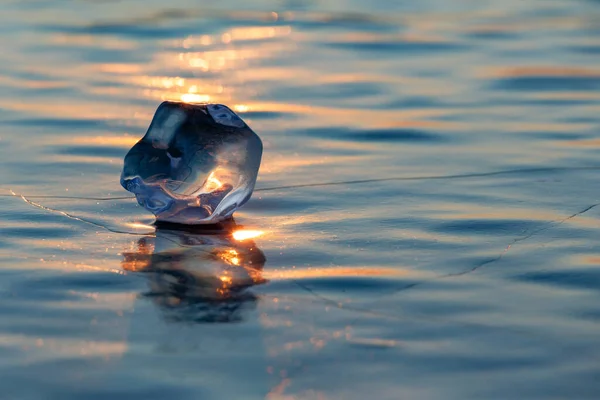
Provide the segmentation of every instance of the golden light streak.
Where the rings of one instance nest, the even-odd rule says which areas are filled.
[[[233,109],[238,112],[245,112],[249,111],[250,107],[246,105],[242,104],[237,104],[233,106]]]
[[[52,138],[52,143],[57,143],[89,145],[97,145],[119,147],[130,147],[136,144],[140,140],[139,137],[129,136],[107,136],[87,137],[83,136],[81,137],[71,137],[67,139],[63,140],[57,140],[57,138]]]
[[[150,229],[154,230],[156,228],[153,226],[149,225],[139,222],[132,222],[125,224],[129,227],[137,229]]]
[[[182,101],[188,103],[205,103],[209,101],[211,96],[207,95],[202,95],[194,93],[185,93],[180,96]]]
[[[215,175],[215,172],[213,171],[209,176],[207,179],[205,186],[205,191],[210,192],[214,191],[218,189],[223,186],[223,183],[213,175]]]
[[[331,267],[329,268],[323,268],[297,269],[285,270],[263,271],[264,278],[271,280],[301,279],[325,277],[405,277],[409,276],[414,277],[418,277],[423,279],[429,277],[428,273],[415,275],[406,269],[402,268],[372,267],[368,268],[348,267]]]
[[[234,249],[229,249],[231,250],[221,252],[218,254],[221,259],[228,263],[232,265],[240,265],[240,260],[238,252]]]
[[[269,27],[255,26],[253,27],[246,27],[232,28],[229,32],[222,35],[223,42],[228,43],[232,41],[261,40],[286,36],[292,33],[292,28],[289,26]]]
[[[234,232],[233,231],[232,237],[237,241],[242,241],[258,237],[264,234],[264,231],[254,230],[238,230]]]

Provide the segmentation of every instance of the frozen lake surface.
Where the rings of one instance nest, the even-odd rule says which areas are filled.
[[[598,399],[600,391],[600,160],[600,3],[592,0],[424,1],[291,0],[246,2],[229,0],[208,4],[191,0],[156,1],[4,0],[0,14],[0,301],[0,399],[357,399]],[[146,131],[157,105],[164,100],[221,102],[235,109],[264,140],[263,161],[253,199],[236,215],[236,236],[154,230],[152,217],[118,184],[124,154]]]

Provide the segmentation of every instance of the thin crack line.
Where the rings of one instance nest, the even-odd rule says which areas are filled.
[[[28,204],[36,208],[38,208],[48,212],[58,214],[70,219],[98,227],[113,233],[127,234],[131,235],[140,236],[148,236],[148,234],[144,234],[132,232],[116,230],[103,225],[71,214],[64,211],[59,210],[48,207],[30,200],[24,196],[16,193],[11,190],[12,195],[20,197],[24,201]]]
[[[587,212],[600,205],[600,203],[596,203],[583,209],[560,220],[549,222],[548,226],[535,230],[525,236],[513,239],[497,257],[487,260],[469,269],[457,272],[440,275],[428,279],[415,282],[406,285],[387,294],[387,296],[392,296],[410,289],[429,283],[440,280],[462,276],[472,273],[488,265],[501,260],[515,244],[528,239],[538,233],[560,225],[569,220],[582,215]],[[318,298],[341,309],[345,307],[337,302],[317,293],[312,289],[294,280],[294,282],[303,289]],[[362,310],[366,311],[370,310]]]
[[[485,261],[467,270],[441,275],[428,280],[409,285],[396,291],[395,293],[409,289],[419,285],[438,280],[461,276],[475,272],[483,267],[501,260],[515,244],[522,242],[532,237],[538,233],[558,226],[569,220],[582,215],[587,212],[600,205],[600,203],[596,203],[558,221],[551,222],[545,227],[539,228],[524,236],[519,238],[515,238],[512,242],[508,244],[502,252],[497,257]]]
[[[254,192],[260,192],[300,188],[347,185],[393,181],[413,181],[426,180],[465,179],[479,177],[484,177],[524,173],[549,172],[571,171],[584,170],[600,170],[600,167],[595,167],[547,167],[519,169],[490,172],[449,175],[436,175],[416,177],[395,177],[370,179],[328,182],[305,184],[290,185],[260,188],[256,188]],[[26,196],[31,199],[72,199],[87,200],[104,201],[134,199],[134,196],[104,197],[90,197],[68,196],[38,195]],[[0,194],[0,197],[10,197],[14,195]]]
[[[325,296],[321,295],[306,285],[295,279],[291,279],[291,281],[303,290],[309,293],[314,296],[314,297],[319,299],[328,304],[330,304],[340,309],[347,309],[347,307],[345,307],[341,304]],[[370,312],[369,310],[359,310],[362,311]]]
[[[84,200],[88,200],[105,201],[116,200],[132,199],[136,198],[131,196],[109,197],[93,197],[71,196],[49,195],[32,195],[26,197],[29,199],[65,199]],[[23,196],[10,190],[11,194],[0,194],[0,197],[6,197]]]
[[[550,167],[518,169],[491,172],[448,175],[438,175],[415,177],[399,177],[381,178],[358,180],[331,182],[292,185],[262,188],[255,189],[256,192],[261,191],[271,191],[283,189],[289,189],[309,187],[331,186],[338,185],[346,185],[392,181],[406,181],[429,180],[460,179],[464,179],[478,177],[485,177],[521,173],[550,172],[557,172],[565,170],[598,170],[600,167],[576,167],[572,168]]]
[[[559,225],[571,219],[581,215],[600,205],[600,203],[596,203],[559,221],[550,222],[547,226],[533,231],[525,236],[513,240],[497,257],[483,262],[468,270],[438,276],[430,279],[412,283],[390,293],[392,295],[431,282],[443,279],[466,275],[494,262],[501,260],[514,244],[521,242],[530,238],[538,233]],[[442,179],[451,179],[487,176],[521,172],[534,172],[556,170],[560,170],[560,168],[538,168],[536,169],[500,171],[489,173],[461,175],[450,175],[446,176],[389,178],[366,180],[304,185],[296,185],[284,187],[258,189],[255,191],[262,191],[291,188],[333,185],[350,184],[396,180]],[[96,226],[114,233],[120,233],[141,236],[149,236],[146,234],[141,234],[130,232],[114,230],[102,225],[70,214],[65,212],[41,205],[30,200],[23,195],[18,194],[11,190],[11,196],[20,196],[26,203],[49,212],[57,213],[71,219]],[[291,280],[297,285],[317,298],[340,309],[345,308],[340,303],[330,299],[317,293],[312,289],[301,283],[295,280]],[[582,167],[574,169],[599,169],[596,167]],[[372,312],[373,311],[355,308],[356,311]],[[52,198],[52,196],[34,196],[38,198]],[[59,198],[76,198],[72,197],[62,196]],[[111,201],[118,198],[110,198]]]
[[[585,208],[558,221],[551,222],[545,227],[537,229],[525,236],[515,239],[495,258],[485,261],[470,269],[456,273],[442,275],[426,280],[409,284],[399,289],[387,294],[386,297],[393,296],[399,293],[407,290],[433,281],[460,276],[471,273],[485,266],[493,263],[503,258],[514,244],[528,239],[540,232],[558,226],[567,221],[582,215],[587,212],[600,205],[600,203],[596,203]],[[494,329],[501,329],[520,334],[530,334],[529,332],[518,329],[514,329],[501,326],[496,327],[483,324],[476,324],[465,322],[469,325],[487,327]],[[332,300],[322,295],[316,293],[313,289],[307,288],[310,293],[314,293],[317,298],[321,299],[325,299],[327,303],[336,305],[339,309],[344,309],[343,305],[338,305]],[[358,311],[376,313],[376,311],[365,309],[356,308],[356,307],[351,308],[345,307],[354,311]],[[455,323],[465,324],[464,322],[456,321],[447,321],[437,318],[438,322]],[[355,320],[346,325],[352,326],[358,320]],[[385,316],[392,317],[384,314],[381,315]],[[430,319],[435,320],[436,318]]]

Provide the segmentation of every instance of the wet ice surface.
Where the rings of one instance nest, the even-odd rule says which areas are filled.
[[[250,199],[256,180],[262,154],[262,141],[237,115],[226,106],[218,104],[195,104],[164,102],[158,108],[146,134],[126,155],[120,182],[125,189],[135,194],[138,203],[156,216],[157,221],[190,225],[219,223],[232,217],[233,213]]]
[[[595,1],[527,2],[480,2],[463,7],[440,1],[405,3],[348,1],[328,6],[303,2],[239,4],[230,1],[219,8],[199,8],[186,1],[175,1],[167,8],[159,1],[8,3],[0,15],[0,39],[9,62],[0,64],[0,184],[5,195],[0,198],[0,294],[0,398],[348,399],[597,398],[600,312],[598,162],[598,13]],[[261,135],[266,151],[253,198],[235,216],[239,234],[154,230],[152,216],[117,182],[124,156],[143,134],[161,99],[205,101],[227,104]],[[121,7],[143,13],[132,19]]]

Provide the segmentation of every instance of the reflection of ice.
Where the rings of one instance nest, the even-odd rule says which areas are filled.
[[[125,270],[148,273],[149,290],[146,294],[164,313],[167,318],[172,321],[205,322],[232,322],[241,320],[243,310],[254,305],[257,297],[247,290],[251,286],[263,283],[262,269],[266,260],[264,255],[246,235],[239,233],[244,231],[231,224],[227,229],[186,231],[164,228],[157,229],[155,238],[144,237],[137,242],[137,248],[133,251],[123,253],[124,257],[122,265]]]

